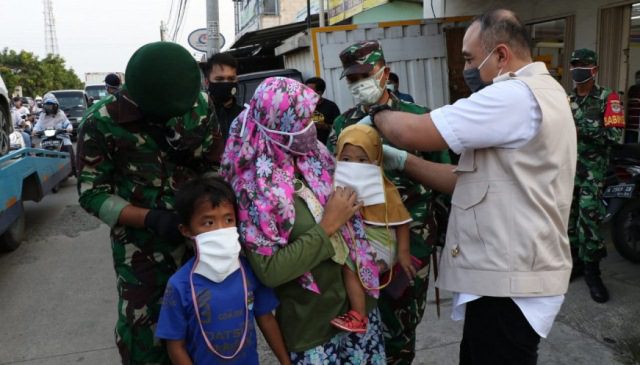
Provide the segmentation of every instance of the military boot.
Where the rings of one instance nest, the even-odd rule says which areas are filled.
[[[609,294],[601,279],[601,273],[599,267],[599,261],[592,262],[588,262],[584,264],[584,269],[585,281],[589,288],[590,294],[593,300],[599,303],[603,303],[609,300]]]
[[[582,260],[580,260],[578,253],[578,249],[572,246],[571,249],[572,265],[572,269],[570,277],[570,281],[572,281],[578,277],[583,275],[584,273],[584,264]]]

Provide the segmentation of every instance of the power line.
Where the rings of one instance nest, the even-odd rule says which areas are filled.
[[[184,16],[184,12],[185,14],[187,0],[180,0],[176,17],[174,28],[173,27],[172,41],[176,41]]]

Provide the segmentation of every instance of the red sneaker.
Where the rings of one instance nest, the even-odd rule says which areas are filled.
[[[332,325],[338,328],[348,332],[359,333],[365,333],[367,330],[367,326],[368,318],[361,316],[357,311],[351,310],[345,314],[337,317],[330,321]]]

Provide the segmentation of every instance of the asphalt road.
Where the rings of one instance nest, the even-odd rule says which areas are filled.
[[[48,195],[41,203],[27,203],[27,239],[16,251],[0,255],[0,364],[57,365],[74,363],[96,365],[118,364],[119,358],[114,343],[113,329],[116,318],[116,289],[107,227],[83,211],[78,205],[74,179],[69,179],[58,194]],[[561,312],[548,339],[541,342],[539,364],[598,364],[640,364],[640,266],[627,262],[610,249],[610,254],[603,264],[604,277],[613,298],[607,304],[598,304],[590,300],[584,281],[578,280],[572,283]],[[437,319],[432,290],[425,318],[419,327],[416,364],[457,365],[458,347],[463,323],[450,321],[451,302],[450,295],[442,293],[442,317]],[[262,343],[260,351],[263,364],[276,364]]]

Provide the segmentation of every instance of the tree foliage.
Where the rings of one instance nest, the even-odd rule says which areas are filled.
[[[84,85],[74,72],[72,68],[67,69],[65,65],[65,60],[59,56],[50,54],[42,59],[32,53],[23,50],[18,53],[5,47],[0,54],[0,73],[10,93],[12,93],[16,86],[22,86],[23,95],[30,96],[42,95],[48,91],[60,89],[83,89]]]

